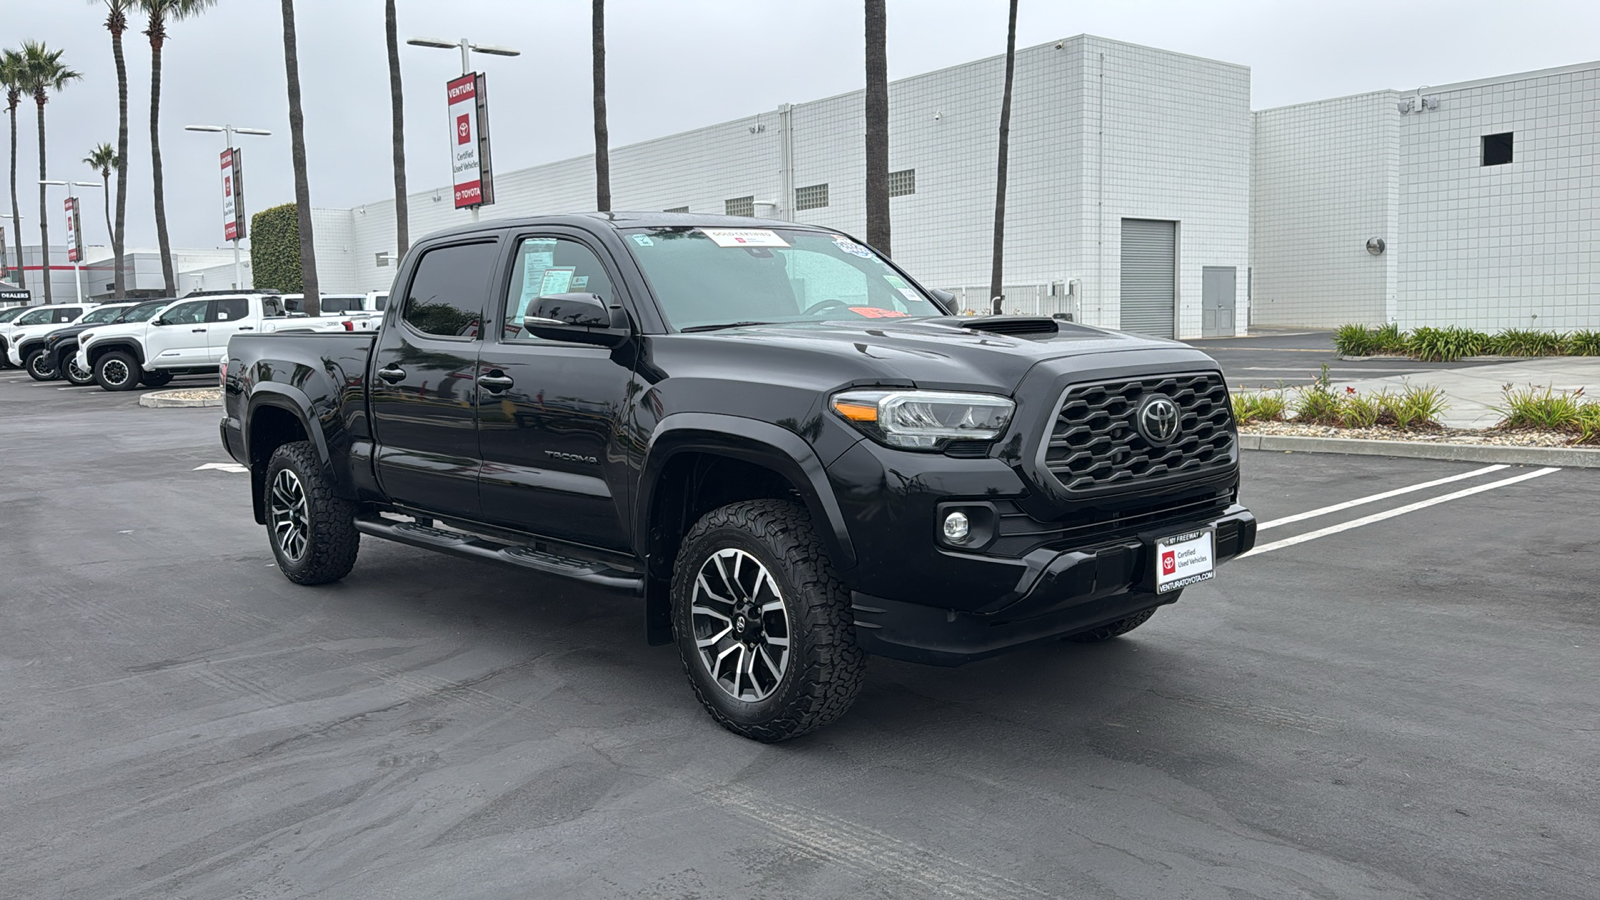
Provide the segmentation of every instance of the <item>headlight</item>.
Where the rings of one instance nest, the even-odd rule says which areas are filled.
[[[953,440],[994,440],[1003,433],[1014,410],[1014,403],[1008,398],[983,394],[925,391],[881,390],[851,390],[835,395],[832,400],[833,409],[857,428],[888,445],[905,449],[938,450]]]

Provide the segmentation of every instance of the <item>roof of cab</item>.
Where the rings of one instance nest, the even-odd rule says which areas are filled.
[[[607,213],[577,213],[536,216],[506,217],[457,226],[430,233],[425,239],[479,233],[496,232],[511,228],[565,225],[593,229],[597,224],[614,229],[642,227],[804,228],[811,230],[820,230],[818,226],[780,220],[707,214],[636,211],[616,211]]]

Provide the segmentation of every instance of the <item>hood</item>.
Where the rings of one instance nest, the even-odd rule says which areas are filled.
[[[772,373],[770,378],[803,371],[811,382],[820,368],[826,369],[825,380],[838,384],[878,381],[887,384],[909,383],[921,388],[976,389],[1010,394],[1032,368],[1042,362],[1064,358],[1154,350],[1192,354],[1195,363],[1211,364],[1208,356],[1181,343],[1043,318],[997,316],[880,320],[869,325],[844,321],[806,322],[754,325],[673,337],[700,346],[714,341],[719,347],[705,358],[720,359],[723,365],[745,365],[746,379],[750,372]],[[816,366],[817,356],[832,358],[826,367]]]
[[[91,340],[116,335],[143,335],[149,323],[150,322],[128,322],[117,324],[100,324],[92,325],[79,332],[78,336],[81,343],[86,343]]]

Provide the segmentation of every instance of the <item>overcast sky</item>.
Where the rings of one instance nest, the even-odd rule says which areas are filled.
[[[1251,66],[1255,109],[1389,88],[1407,89],[1584,62],[1600,57],[1600,4],[1591,0],[1395,0],[1389,3],[1307,0],[1113,0],[1021,0],[1018,43],[1027,46],[1085,33]],[[608,3],[609,119],[613,147],[856,89],[863,84],[861,0],[612,0]],[[222,246],[218,164],[222,136],[184,132],[185,123],[226,123],[270,129],[274,136],[240,138],[246,165],[249,211],[293,200],[279,0],[222,0],[201,18],[172,25],[165,51],[161,133],[170,232],[175,247]],[[592,149],[588,0],[399,0],[400,37],[426,35],[516,46],[520,58],[474,57],[490,78],[495,168],[507,171],[587,153]],[[382,0],[297,0],[299,46],[313,205],[345,208],[392,195],[389,103]],[[116,82],[102,6],[83,0],[0,0],[0,47],[35,38],[66,51],[65,61],[85,76],[47,105],[50,177],[99,180],[81,161],[95,143],[116,138]],[[1006,0],[888,0],[889,73],[891,80],[1005,52]],[[403,47],[409,187],[414,192],[448,182],[443,82],[460,71],[456,52]],[[150,52],[137,16],[125,40],[130,82],[129,247],[155,244],[148,132]],[[26,99],[19,111],[19,191],[27,243],[39,240],[35,106]],[[98,190],[84,189],[86,242],[107,243]],[[52,236],[60,242],[60,189],[51,189]]]

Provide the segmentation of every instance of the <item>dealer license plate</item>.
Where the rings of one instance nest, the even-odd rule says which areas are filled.
[[[1214,528],[1208,528],[1155,540],[1156,592],[1161,595],[1214,577],[1215,558],[1214,547]]]

